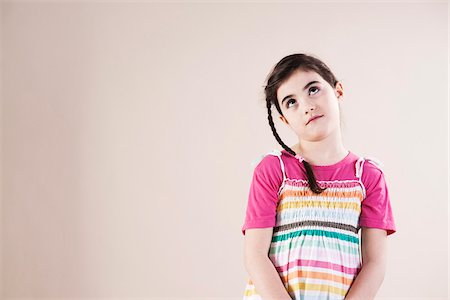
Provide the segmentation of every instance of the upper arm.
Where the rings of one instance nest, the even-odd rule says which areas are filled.
[[[249,191],[245,218],[244,223],[241,229],[244,236],[247,229],[254,228],[265,228],[274,227],[276,224],[276,217],[278,201],[279,197],[278,192],[283,180],[280,168],[279,158],[272,155],[267,155],[254,169],[253,175]]]
[[[376,262],[379,266],[384,268],[386,264],[387,252],[387,232],[383,229],[366,227],[362,227],[361,238],[361,248],[362,259],[363,265],[370,262]]]
[[[359,227],[369,227],[387,230],[387,235],[393,234],[396,230],[393,212],[390,199],[389,191],[383,171],[377,165],[369,163],[364,165],[364,171],[362,175],[362,181],[365,187],[366,191],[365,197],[361,203],[361,212],[358,223]]]
[[[268,256],[269,251],[272,238],[273,231],[273,227],[269,227],[265,228],[255,228],[247,229],[244,238],[244,258],[246,261],[250,258],[254,257],[258,255]]]

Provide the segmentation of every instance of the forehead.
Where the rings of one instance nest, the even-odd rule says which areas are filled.
[[[303,89],[306,84],[312,81],[316,81],[323,82],[322,76],[313,71],[309,71],[297,70],[284,82],[280,86],[277,91],[277,96],[278,100],[283,99],[286,95],[301,93]]]

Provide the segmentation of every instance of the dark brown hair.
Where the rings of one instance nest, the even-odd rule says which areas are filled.
[[[338,82],[337,80],[326,64],[319,59],[311,55],[301,53],[289,55],[281,59],[274,67],[268,77],[264,92],[268,113],[268,121],[274,136],[280,145],[288,152],[294,156],[297,154],[282,141],[275,128],[272,116],[271,105],[274,104],[279,114],[283,116],[277,97],[277,91],[281,84],[288,80],[291,75],[296,71],[300,70],[305,71],[313,71],[317,73],[334,88]],[[314,174],[310,164],[307,161],[303,160],[303,164],[305,168],[307,175],[309,186],[314,193],[319,194],[327,188],[322,188],[318,185]]]

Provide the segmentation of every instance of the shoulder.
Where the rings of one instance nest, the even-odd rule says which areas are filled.
[[[369,156],[365,155],[365,156],[360,157],[357,163],[358,164],[362,165],[361,176],[361,180],[365,186],[365,187],[369,189],[385,181],[384,176],[385,175],[383,169],[384,165],[381,160],[373,156]]]
[[[282,178],[281,167],[281,162],[282,164],[281,157],[282,153],[278,150],[275,149],[266,153],[261,155],[253,160],[251,164],[254,168],[254,173],[261,173],[267,176],[278,178]]]
[[[251,163],[252,167],[259,168],[273,166],[277,164],[279,165],[279,157],[281,157],[281,152],[278,150],[274,149],[264,154],[262,154],[255,158]]]
[[[373,156],[369,156],[365,155],[367,156],[363,156],[364,162],[363,169],[364,167],[364,172],[369,175],[379,175],[383,173],[383,168],[384,166],[381,160]]]

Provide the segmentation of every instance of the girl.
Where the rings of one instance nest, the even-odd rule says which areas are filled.
[[[276,64],[268,78],[265,93],[269,124],[274,136],[283,149],[269,152],[256,163],[250,188],[244,224],[241,230],[245,240],[244,258],[246,271],[249,275],[243,299],[283,300],[288,299],[373,299],[384,278],[386,262],[386,237],[396,231],[388,190],[381,164],[374,158],[360,157],[345,148],[342,142],[340,120],[340,105],[343,100],[343,86],[320,59],[305,54],[295,54],[285,57]],[[271,109],[272,104],[276,107],[281,121],[294,131],[298,138],[298,143],[290,147],[283,143],[274,126]],[[361,228],[361,241],[359,234]]]

